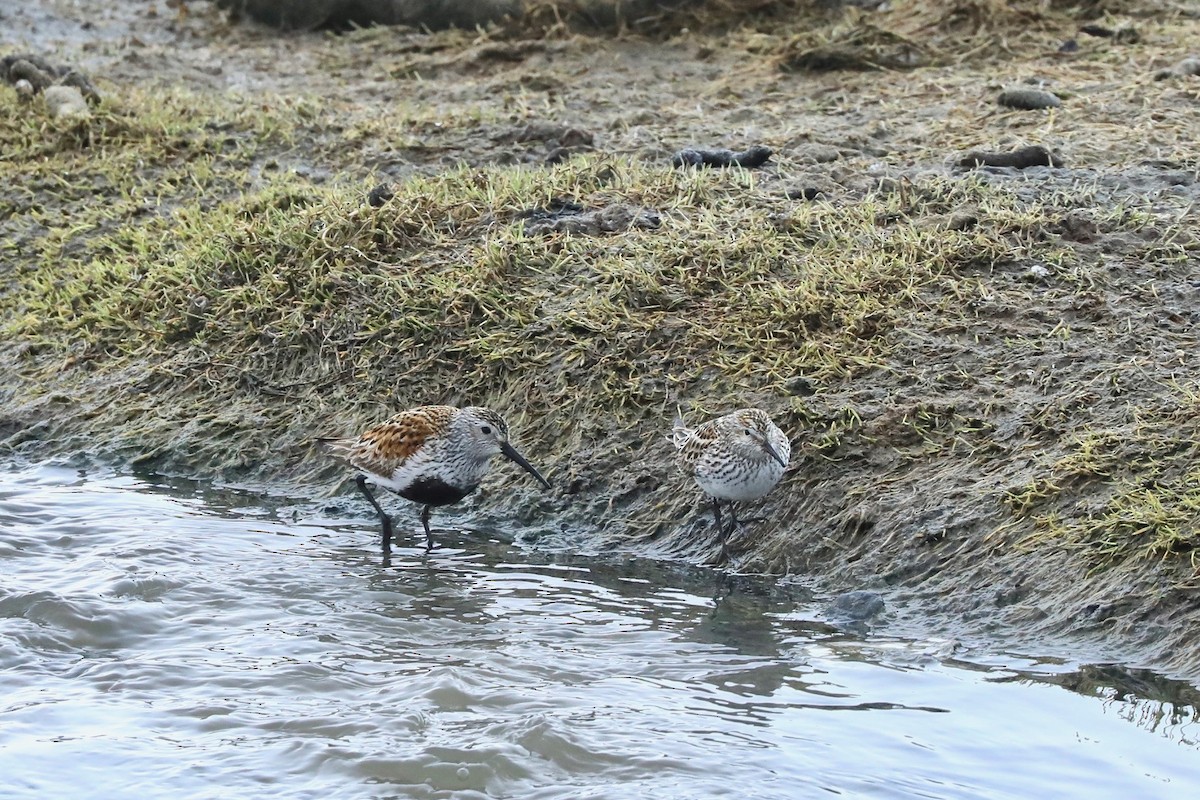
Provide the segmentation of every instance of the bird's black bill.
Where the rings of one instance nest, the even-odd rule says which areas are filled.
[[[761,440],[761,444],[766,452],[786,469],[788,465],[785,460],[781,457],[771,444],[765,438]]]
[[[516,463],[536,478],[546,489],[550,489],[551,485],[512,445],[507,442],[501,442],[501,452],[508,458]]]

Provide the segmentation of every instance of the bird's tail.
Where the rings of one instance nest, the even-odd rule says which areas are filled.
[[[337,437],[319,437],[314,440],[317,445],[327,452],[337,457],[344,458],[349,454],[349,447],[353,440]]]
[[[687,442],[693,437],[693,430],[687,427],[681,417],[677,416],[673,422],[672,435],[672,439],[674,446],[678,449],[682,449]]]

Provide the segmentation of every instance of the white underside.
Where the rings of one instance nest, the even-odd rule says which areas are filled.
[[[784,467],[773,460],[757,468],[723,479],[704,478],[697,474],[696,480],[701,489],[710,496],[726,501],[748,501],[760,498],[769,492],[780,480],[784,472]]]
[[[396,468],[390,476],[372,474],[372,479],[381,486],[396,492],[402,492],[419,480],[437,479],[450,486],[469,491],[478,485],[488,470],[489,461],[461,460],[451,465],[436,454],[428,454],[423,451],[418,451]]]

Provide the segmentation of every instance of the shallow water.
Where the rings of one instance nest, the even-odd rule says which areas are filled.
[[[938,643],[841,630],[820,620],[822,605],[767,581],[744,579],[726,587],[710,572],[632,559],[571,557],[515,548],[480,534],[446,532],[434,554],[400,546],[383,567],[370,519],[287,519],[251,495],[56,468],[12,467],[0,472],[0,791],[3,798],[218,797],[327,798],[798,798],[823,796],[961,798],[1090,797],[1190,797],[1200,790],[1200,739],[1194,687],[1142,671],[1072,665],[1001,652],[943,661]]]

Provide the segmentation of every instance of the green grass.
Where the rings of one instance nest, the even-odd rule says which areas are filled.
[[[1101,569],[1127,558],[1142,559],[1187,558],[1193,570],[1200,569],[1200,432],[1196,425],[1197,395],[1175,386],[1165,388],[1162,406],[1130,409],[1128,421],[1118,427],[1086,430],[1072,439],[1066,452],[1026,486],[1010,491],[1006,500],[1033,528],[1025,543],[1030,546],[1059,544],[1083,549]]]
[[[866,412],[852,401],[833,408],[795,395],[877,383],[895,392],[926,365],[896,356],[914,338],[936,349],[949,331],[971,331],[980,308],[1038,309],[1043,298],[1017,267],[1034,260],[1053,271],[1056,296],[1100,293],[1104,276],[1052,227],[1069,210],[1086,207],[1104,231],[1138,231],[1158,219],[1139,207],[1103,206],[1091,188],[1038,194],[961,173],[881,183],[876,190],[825,203],[787,200],[778,181],[740,170],[676,170],[659,161],[587,154],[553,167],[463,165],[398,181],[392,201],[375,210],[364,201],[377,176],[342,168],[366,151],[417,146],[427,125],[470,131],[497,111],[468,105],[446,114],[403,104],[358,118],[305,100],[273,101],[149,89],[104,104],[90,123],[59,129],[0,89],[0,232],[4,233],[0,331],[9,345],[5,354],[26,395],[63,398],[63,431],[109,434],[137,457],[170,456],[193,472],[297,473],[309,463],[312,436],[348,432],[401,407],[424,402],[487,403],[516,418],[523,439],[544,443],[543,459],[572,475],[580,451],[598,453],[591,465],[668,459],[659,434],[679,408],[692,418],[746,404],[764,405],[787,430],[805,432],[797,456],[829,464],[869,449],[913,474],[936,459],[960,459],[967,469],[1012,454],[994,438],[1002,412],[988,397],[964,404],[962,393],[993,378],[961,364],[939,365],[931,396]],[[1029,543],[1083,546],[1101,563],[1194,553],[1198,483],[1189,422],[1146,408],[1136,426],[1079,426],[1087,404],[1047,403],[1033,430],[1063,452],[1006,500],[1014,517],[1034,529]],[[620,203],[657,212],[661,226],[599,235],[526,236],[521,213],[560,198],[598,209]],[[1011,335],[1013,362],[1077,338],[1080,324],[1064,320]],[[1147,245],[1148,269],[1174,270],[1191,252],[1169,239]],[[627,524],[679,519],[684,498],[671,496]],[[315,182],[287,165],[330,167],[333,179]],[[974,226],[946,225],[959,211],[976,218]],[[872,476],[846,494],[869,495]],[[533,115],[529,108],[510,112],[509,123]]]
[[[597,413],[661,406],[698,384],[725,391],[776,391],[797,374],[821,383],[880,366],[889,349],[889,334],[934,283],[969,293],[970,280],[955,276],[962,267],[985,268],[1008,251],[1005,225],[977,232],[934,232],[913,225],[907,215],[954,205],[983,187],[945,183],[920,187],[927,196],[879,195],[848,207],[785,204],[756,190],[752,175],[581,159],[553,169],[463,168],[405,182],[382,210],[363,204],[370,183],[314,186],[287,174],[205,209],[205,194],[185,188],[173,196],[174,206],[146,219],[128,211],[145,187],[136,175],[112,187],[122,201],[106,207],[105,234],[90,238],[74,258],[66,252],[82,231],[73,226],[53,230],[43,240],[39,263],[28,264],[10,301],[5,333],[30,340],[62,342],[83,356],[162,357],[195,346],[279,382],[338,369],[353,377],[367,394],[396,386],[396,375],[420,376],[426,392],[484,396],[541,372],[542,404]],[[659,211],[663,226],[604,237],[571,236],[525,237],[518,213],[563,196],[593,207],[629,201]]]

